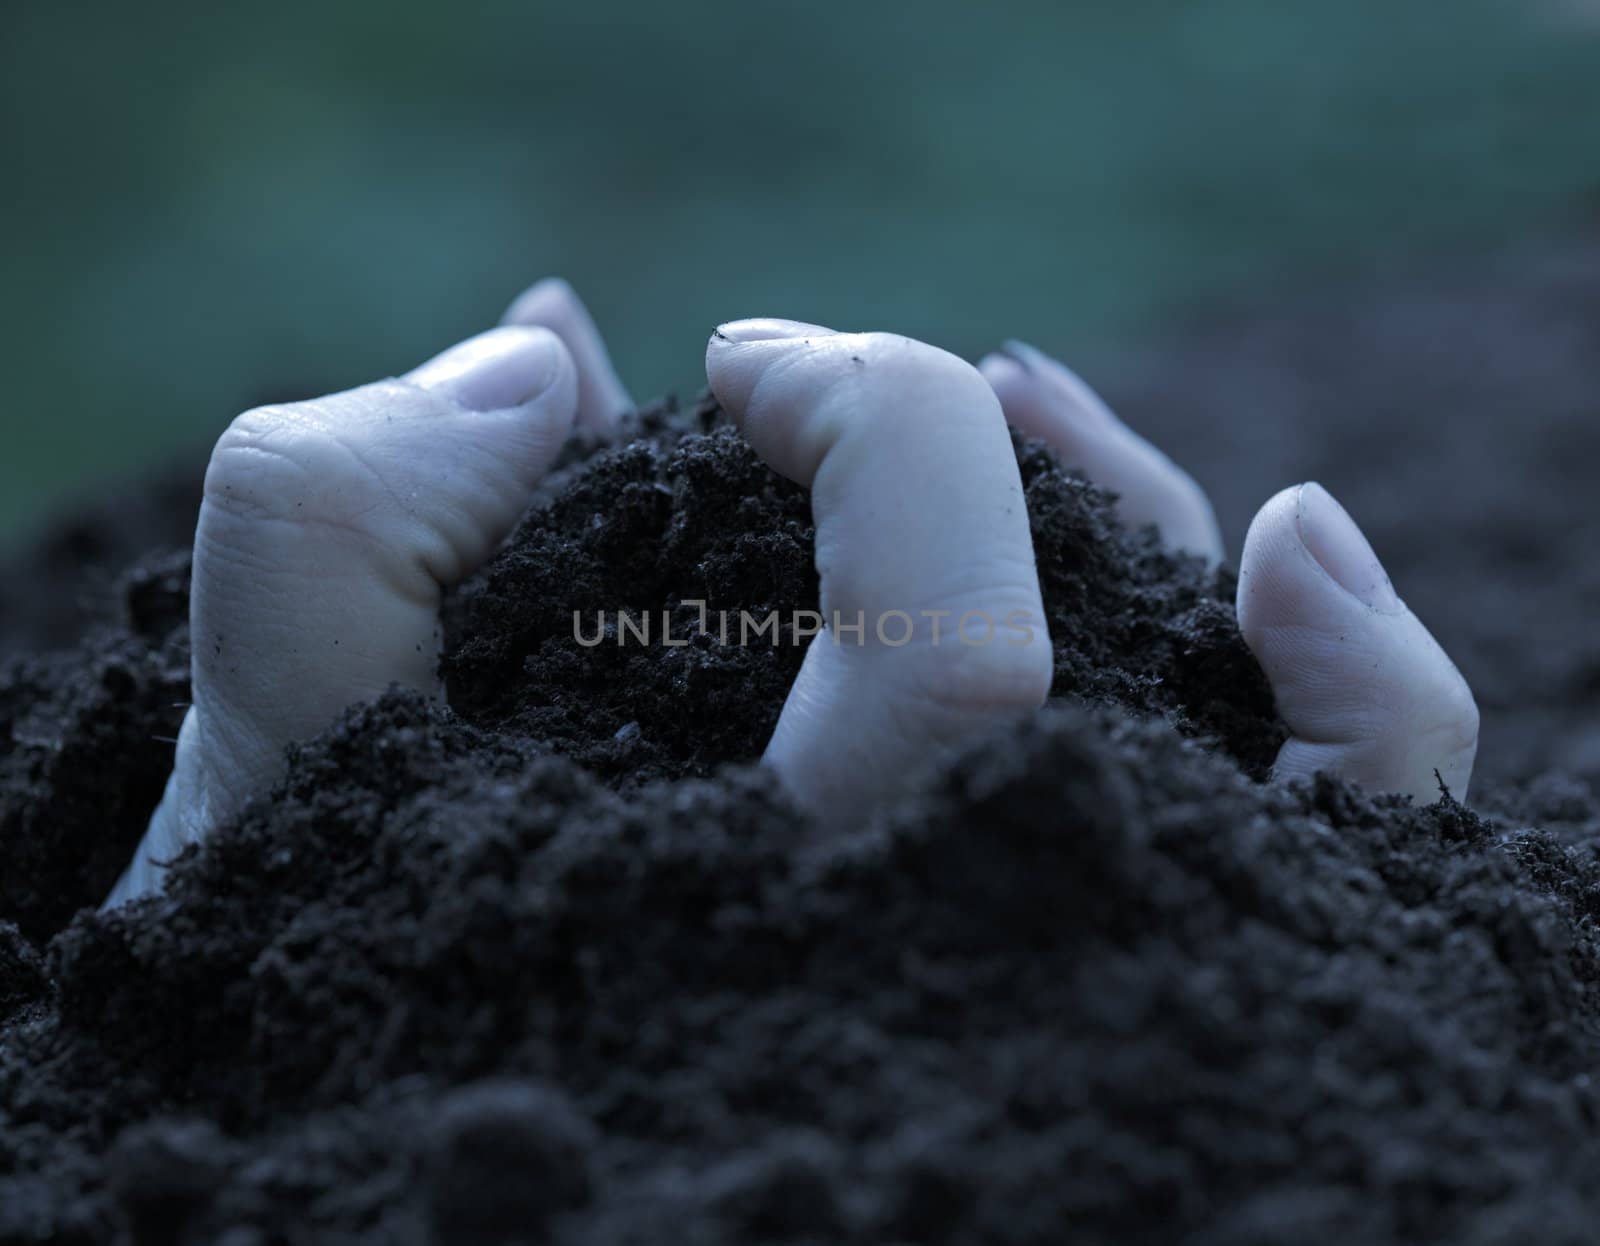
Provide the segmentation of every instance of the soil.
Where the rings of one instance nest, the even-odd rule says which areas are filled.
[[[799,662],[799,647],[578,645],[571,611],[668,611],[687,634],[701,600],[762,616],[815,605],[806,496],[765,470],[709,403],[648,409],[620,447],[576,447],[504,551],[446,605],[448,708],[396,690],[291,753],[287,779],[177,866],[165,894],[106,915],[95,912],[160,795],[188,688],[184,610],[196,464],[64,520],[0,580],[0,1243],[967,1243],[1590,1242],[1600,1213],[1600,806],[1590,785],[1600,773],[1600,566],[1588,557],[1600,525],[1586,486],[1600,447],[1600,246],[1570,244],[1481,264],[1467,278],[1403,277],[1312,306],[1221,309],[1094,380],[1210,488],[1234,549],[1252,510],[1282,484],[1320,477],[1364,524],[1399,587],[1474,684],[1486,724],[1470,806],[1375,797],[1328,778],[1290,789],[1262,781],[1283,733],[1232,619],[1233,580],[1114,526],[1104,497],[1034,444],[1018,446],[1057,658],[1049,707],[910,783],[906,796],[859,831],[810,823],[756,764]]]

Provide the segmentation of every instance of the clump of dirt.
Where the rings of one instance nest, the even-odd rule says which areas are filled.
[[[104,915],[94,911],[159,795],[185,688],[185,556],[157,543],[115,582],[111,609],[50,616],[69,648],[22,653],[0,667],[0,1243],[601,1242],[1282,1242],[1587,1242],[1599,1217],[1600,810],[1583,774],[1522,774],[1424,808],[1324,780],[1292,790],[1260,782],[1283,734],[1231,617],[1232,579],[1115,528],[1104,496],[1029,443],[1018,448],[1057,662],[1051,705],[927,774],[867,827],[849,833],[809,823],[756,764],[801,656],[797,646],[579,644],[571,612],[667,612],[679,637],[695,632],[696,600],[761,615],[815,606],[807,505],[703,405],[647,411],[624,446],[571,455],[505,550],[447,605],[449,707],[397,690],[292,751],[285,781],[175,868],[166,893]],[[3,636],[45,634],[15,618]]]
[[[815,609],[818,593],[806,491],[770,471],[708,400],[684,415],[653,409],[640,421],[640,438],[592,460],[523,525],[509,548],[453,598],[445,614],[451,645],[444,664],[452,708],[473,725],[540,741],[624,787],[655,779],[710,775],[719,764],[758,759],[805,653],[791,626],[795,611]],[[1018,450],[1056,661],[1054,692],[1170,718],[1184,733],[1207,736],[1253,774],[1264,775],[1282,741],[1267,686],[1233,623],[1233,576],[1161,552],[1153,534],[1115,532],[1103,494],[1063,471],[1044,445],[1019,443]],[[736,643],[741,612],[759,622],[778,615],[772,642]],[[717,620],[729,617],[726,642]],[[666,646],[663,635],[689,643]]]
[[[192,540],[206,458],[200,454],[189,461],[175,463],[151,477],[85,502],[46,523],[19,551],[6,544],[0,587],[0,659],[15,653],[68,648],[92,626],[117,624],[126,617],[124,577],[129,568],[158,551],[186,552]]]
[[[122,584],[123,624],[93,626],[91,636],[75,649],[27,656],[0,665],[0,854],[6,863],[0,874],[0,917],[15,923],[27,937],[43,940],[60,928],[80,907],[102,898],[126,866],[163,789],[189,696],[187,629],[188,554],[155,556],[133,568]]]

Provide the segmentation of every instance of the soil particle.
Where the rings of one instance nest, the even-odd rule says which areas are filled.
[[[708,774],[720,763],[758,759],[805,653],[792,628],[794,611],[815,609],[818,591],[806,492],[768,470],[707,401],[687,420],[664,426],[658,413],[646,417],[656,435],[599,457],[545,509],[534,514],[492,566],[457,593],[445,612],[451,643],[444,664],[452,707],[474,725],[539,740],[620,784]],[[1232,622],[1232,574],[1161,553],[1152,534],[1114,532],[1099,490],[1063,472],[1046,447],[1022,442],[1018,448],[1057,669],[1053,692],[1167,716],[1183,731],[1212,739],[1254,774],[1264,774],[1284,737],[1272,714],[1270,691]],[[742,615],[760,622],[775,612],[781,620],[776,645],[738,644]],[[671,622],[666,634],[691,643],[670,649],[660,644],[663,613]],[[653,620],[652,644],[638,641],[640,619]],[[623,632],[617,614],[634,619],[635,630]]]

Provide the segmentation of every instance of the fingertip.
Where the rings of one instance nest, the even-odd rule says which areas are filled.
[[[582,417],[581,399],[583,386],[582,373],[574,355],[565,342],[556,336],[557,371],[538,404],[543,410],[543,417],[552,429],[558,431],[563,442]]]
[[[713,331],[707,350],[746,343],[784,341],[834,335],[836,331],[817,324],[781,318],[748,318],[724,322]]]
[[[1310,572],[1314,564],[1305,551],[1296,531],[1301,485],[1297,484],[1277,491],[1259,508],[1248,527],[1240,556],[1236,597],[1236,615],[1246,643],[1265,666],[1269,657],[1263,638],[1268,628],[1280,626],[1306,613],[1304,602],[1317,585]]]
[[[535,448],[528,454],[528,469],[540,473],[567,439],[579,417],[580,373],[570,350],[557,333],[539,325],[498,326],[449,348],[402,378],[419,389],[440,395],[472,418],[461,432],[473,429],[493,438],[503,434],[495,431],[518,427]]]
[[[1248,528],[1240,562],[1238,612],[1242,628],[1251,629],[1258,619],[1277,622],[1289,617],[1322,615],[1346,609],[1346,604],[1381,615],[1397,615],[1407,612],[1378,557],[1352,517],[1325,488],[1313,480],[1280,490],[1261,507]]]
[[[1067,406],[1075,416],[1122,428],[1126,427],[1102,400],[1096,390],[1075,371],[1060,360],[1018,339],[1006,339],[997,353],[998,357],[1010,361],[1015,367],[1015,374],[1040,391],[1052,396],[1057,404]]]
[[[559,276],[549,276],[538,281],[513,300],[502,319],[502,325],[541,326],[557,334],[569,350],[576,366],[578,385],[578,425],[591,431],[604,434],[614,430],[621,415],[636,406],[617,374],[603,338],[590,313],[570,282]]]
[[[1011,355],[995,351],[979,361],[977,370],[998,401],[1006,423],[1024,436],[1044,441],[1075,467],[1081,466],[1082,436],[1073,429],[1071,421],[1063,418],[1061,397],[1044,389],[1036,375]]]
[[[1296,500],[1296,529],[1301,542],[1335,583],[1370,608],[1386,614],[1400,613],[1404,607],[1376,553],[1356,522],[1328,491],[1316,482],[1307,482],[1298,488]]]
[[[521,423],[532,448],[524,469],[531,478],[541,478],[583,418],[581,373],[572,353],[557,336],[557,371],[546,390],[534,400],[515,411],[513,417]]]
[[[1046,441],[1064,455],[1082,454],[1086,445],[1121,436],[1135,436],[1078,375],[1063,364],[1026,343],[1011,338],[980,362],[979,369],[1001,400],[1008,422],[1026,435]]]
[[[708,339],[705,355],[705,372],[708,386],[722,408],[736,426],[741,426],[759,374],[757,361],[744,357],[738,357],[732,349],[735,340],[727,336],[719,325]]]
[[[572,372],[572,360],[560,337],[546,329],[520,326],[503,326],[475,335],[443,351],[405,375],[403,379],[424,390],[440,394],[461,407],[474,412],[488,412],[522,407],[546,394]]]
[[[1241,574],[1275,552],[1294,532],[1300,492],[1302,485],[1296,484],[1280,490],[1271,496],[1257,511],[1248,527],[1241,556]]]
[[[756,388],[772,364],[819,339],[839,337],[836,331],[819,325],[777,318],[751,318],[726,322],[716,327],[708,339],[705,359],[707,381],[718,401],[735,423],[742,427]]]
[[[978,370],[1004,404],[1009,397],[1014,397],[1022,386],[1027,385],[1028,373],[1016,359],[999,352],[991,352],[980,359],[977,365]]]
[[[552,320],[566,320],[582,306],[572,285],[563,277],[551,276],[539,280],[518,295],[511,303],[501,319],[502,325],[537,324],[549,326]]]
[[[1399,598],[1355,520],[1315,481],[1280,490],[1261,507],[1250,526],[1240,564],[1237,611],[1241,635],[1266,674],[1280,715],[1292,734],[1275,771],[1281,778],[1323,769],[1378,790],[1398,791],[1429,800],[1436,768],[1459,795],[1465,791],[1476,749],[1478,717],[1470,689],[1445,652]]]

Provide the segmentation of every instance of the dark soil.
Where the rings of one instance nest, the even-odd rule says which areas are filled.
[[[1252,509],[1279,485],[1320,476],[1367,527],[1400,588],[1468,673],[1487,721],[1471,808],[1374,798],[1331,780],[1291,790],[1260,782],[1281,738],[1268,693],[1231,620],[1232,583],[1110,524],[1104,498],[1034,446],[1018,446],[1057,654],[1053,703],[1035,719],[980,743],[858,833],[807,823],[755,764],[799,663],[798,647],[579,647],[571,611],[670,611],[688,633],[697,600],[761,615],[815,604],[807,499],[761,466],[711,407],[647,412],[624,447],[571,456],[506,550],[447,606],[449,709],[394,692],[293,753],[287,781],[178,866],[166,894],[105,916],[94,913],[159,796],[186,693],[185,540],[195,499],[184,485],[155,485],[72,520],[0,582],[0,989],[0,1242],[513,1243],[1591,1242],[1600,1219],[1600,832],[1600,648],[1589,475],[1600,450],[1600,250],[1570,248],[1450,284],[1406,282],[1304,313],[1218,314],[1107,386],[1211,488],[1235,546]]]

